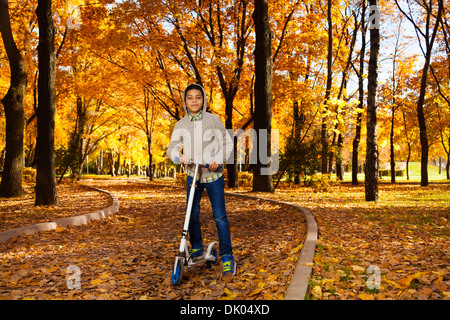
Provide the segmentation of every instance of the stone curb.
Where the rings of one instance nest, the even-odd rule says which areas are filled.
[[[4,242],[13,237],[23,234],[33,234],[42,231],[55,230],[58,226],[66,228],[70,223],[70,226],[76,226],[86,224],[91,221],[95,220],[99,220],[114,214],[119,211],[119,202],[116,196],[108,191],[85,185],[81,185],[91,189],[108,194],[112,198],[113,202],[110,206],[100,210],[93,212],[81,215],[59,219],[53,222],[46,222],[28,226],[18,228],[0,232],[0,243]]]
[[[273,203],[286,205],[294,208],[302,212],[306,220],[306,226],[307,230],[306,235],[293,276],[285,294],[284,300],[304,300],[308,291],[309,281],[312,271],[313,262],[318,236],[318,226],[314,217],[309,210],[298,205],[287,202],[253,196],[244,194],[229,192],[225,192],[225,194],[246,198],[255,199],[272,202]],[[178,188],[184,188],[186,187],[171,185],[162,185],[143,182],[136,182],[139,183],[155,186]]]
[[[230,195],[262,200],[272,202],[272,203],[283,204],[294,208],[302,212],[306,220],[306,226],[307,230],[306,235],[293,276],[285,294],[284,300],[304,300],[308,291],[309,279],[311,275],[313,262],[318,235],[318,226],[312,214],[306,208],[287,202],[247,195],[229,192],[224,192]]]

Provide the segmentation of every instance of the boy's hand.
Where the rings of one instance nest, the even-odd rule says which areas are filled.
[[[209,164],[209,170],[214,171],[216,171],[219,166],[220,165],[215,162],[213,162]]]
[[[185,164],[189,164],[190,161],[189,156],[185,155],[181,155],[180,157],[180,161],[181,163],[187,165]]]

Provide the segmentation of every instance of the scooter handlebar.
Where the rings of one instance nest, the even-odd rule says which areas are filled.
[[[198,162],[190,160],[191,161],[187,164],[191,164],[195,165],[198,164],[199,166],[203,166],[207,168],[208,170],[209,168],[209,164],[200,162]],[[178,164],[182,162],[181,161],[179,157],[175,157],[174,160],[174,162]],[[222,165],[219,165],[217,169],[214,171],[220,171],[222,167]]]

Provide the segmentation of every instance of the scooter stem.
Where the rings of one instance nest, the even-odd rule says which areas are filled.
[[[186,214],[180,246],[179,253],[185,252],[186,246],[187,237],[190,220],[191,212],[195,191],[196,180],[198,172],[199,166],[198,162],[197,164],[196,162],[195,167],[194,174],[190,188],[190,192],[186,211]]]

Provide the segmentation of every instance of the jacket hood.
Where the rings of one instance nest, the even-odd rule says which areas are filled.
[[[203,114],[206,110],[207,108],[206,94],[202,86],[198,84],[191,84],[184,90],[183,95],[183,107],[186,114],[187,116],[187,109],[185,101],[186,101],[186,94],[189,90],[196,89],[200,90],[202,92],[203,98],[203,106],[202,110]]]

